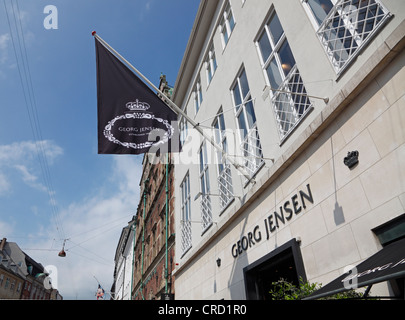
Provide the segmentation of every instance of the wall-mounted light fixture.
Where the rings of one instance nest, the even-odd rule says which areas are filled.
[[[221,265],[221,260],[219,257],[216,261],[218,267],[222,266]]]
[[[359,153],[356,149],[355,151],[348,152],[347,156],[344,159],[344,164],[350,169],[351,169],[358,164],[359,160],[358,161]]]

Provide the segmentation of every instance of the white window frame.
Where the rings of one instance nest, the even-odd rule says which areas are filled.
[[[229,1],[228,1],[223,12],[221,21],[219,25],[219,29],[220,31],[223,48],[224,50],[229,40],[236,23],[234,15]]]
[[[199,78],[196,83],[194,89],[194,99],[195,113],[197,114],[200,108],[203,101],[203,97],[202,92],[201,82],[200,78]]]
[[[227,152],[227,138],[225,132],[226,128],[225,127],[225,121],[222,107],[221,107],[218,112],[214,120],[213,125],[214,131],[215,129],[214,135],[216,143],[226,152]],[[219,174],[225,169],[223,168],[226,163],[226,159],[224,159],[222,154],[221,152],[217,150],[218,172]]]
[[[230,165],[223,157],[223,154],[217,150],[217,158],[218,166],[217,164],[218,180],[218,187],[220,198],[220,203],[221,213],[232,202],[234,198],[231,172]],[[222,107],[221,107],[213,123],[215,142],[226,152],[228,152],[228,146],[226,134],[225,121]]]
[[[351,0],[330,0],[333,7],[324,19],[320,24],[307,0],[302,0],[303,6],[309,18],[315,29],[319,39],[324,48],[327,55],[337,75],[340,75],[351,63],[359,53],[388,20],[392,15],[385,7],[380,0],[366,0],[368,3],[360,9],[350,3]],[[359,20],[359,14],[365,7],[369,7],[371,2],[374,2],[370,5],[375,5],[384,13],[378,23],[374,24],[372,29],[363,37],[362,33],[357,31],[359,24],[363,23],[363,27],[368,24],[369,18],[363,20]],[[351,35],[345,37],[345,39],[352,38],[351,44],[356,43],[348,48],[345,43],[337,41],[339,36],[334,35],[333,41],[328,41],[326,34],[332,35],[332,28],[328,28],[329,23],[335,20],[336,16],[340,18],[343,24],[333,29],[341,32],[343,29]],[[335,50],[339,46],[344,49]],[[344,52],[347,57],[342,59]],[[334,43],[334,47],[331,47],[330,43]],[[346,3],[346,6],[342,6]]]
[[[216,70],[217,68],[217,63],[214,45],[212,43],[207,54],[207,56],[205,60],[206,72],[207,81],[207,85],[209,85],[213,78]]]
[[[201,197],[201,224],[203,234],[212,224],[212,210],[210,194],[210,181],[209,174],[208,157],[207,152],[206,141],[203,141],[200,148],[198,152],[199,158],[199,177]]]
[[[248,91],[244,96],[242,89],[241,80],[243,73],[247,80],[247,76],[245,68],[242,68],[235,80],[231,88],[231,93],[233,104],[235,108],[235,113],[236,117],[237,125],[240,131],[242,131],[239,121],[239,117],[243,112],[243,121],[246,127],[247,133],[244,132],[244,136],[240,136],[242,141],[248,133],[250,129],[255,128],[257,119],[256,121],[255,111],[252,107],[255,120],[250,126],[248,119],[248,115],[246,111],[246,105],[249,103],[253,103],[251,95],[250,88],[247,81]],[[239,105],[236,101],[235,96],[235,89],[237,85],[240,96],[239,97],[241,102]]]
[[[184,147],[182,146],[184,145],[188,135],[188,122],[184,116],[182,116],[179,122],[180,140],[180,147]],[[187,113],[186,109],[185,112],[186,113]]]
[[[266,81],[266,84],[277,91],[270,90],[271,97],[281,143],[285,140],[307,114],[313,109],[311,101],[307,96],[305,87],[300,76],[295,59],[292,52],[283,28],[279,20],[282,33],[277,41],[274,41],[270,26],[271,21],[276,17],[279,21],[277,12],[273,10],[269,16],[264,26],[256,38],[255,42],[260,59],[264,76]],[[287,65],[287,73],[283,69],[283,64],[280,55],[280,51],[283,45],[288,45],[294,60],[294,65]],[[280,83],[277,87],[273,88],[267,70],[274,60],[277,68]],[[259,41],[265,33],[271,49],[269,56],[265,60]],[[291,92],[291,88],[299,88],[301,92]]]
[[[257,127],[257,120],[254,105],[254,100],[251,95],[250,89],[245,68],[242,67],[231,87],[231,95],[235,111],[235,115],[241,143],[241,152],[244,159],[244,166],[248,171],[250,176],[253,177],[264,164],[262,149]],[[246,79],[247,91],[245,94],[242,89],[242,82],[243,74]],[[249,113],[247,110],[247,105],[249,105],[253,113],[252,114],[253,117],[251,125],[249,122]],[[241,128],[239,118],[242,115],[242,120],[246,128],[246,132]],[[240,94],[239,99],[242,103],[238,103],[235,97],[237,87]]]
[[[189,172],[187,172],[180,186],[181,192],[181,226],[182,230],[181,235],[182,233],[181,245],[182,255],[184,255],[192,246],[191,220],[191,208],[190,185],[190,179]]]

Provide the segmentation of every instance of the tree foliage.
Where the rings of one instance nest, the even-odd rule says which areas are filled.
[[[321,284],[315,283],[310,283],[304,280],[300,277],[298,286],[281,278],[281,279],[275,282],[272,282],[272,286],[269,292],[272,296],[274,300],[300,300],[308,296],[321,288]],[[359,293],[353,290],[350,290],[345,292],[339,293],[322,299],[332,300],[333,299],[341,299],[360,298],[363,296]]]

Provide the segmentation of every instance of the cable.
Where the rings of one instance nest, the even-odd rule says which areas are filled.
[[[118,224],[120,225],[115,225],[112,227],[91,237],[83,241],[82,241],[67,249],[65,250],[69,250],[84,243],[93,239],[100,236],[101,235],[105,234],[105,233],[114,229],[121,226],[122,228],[122,224]]]
[[[11,13],[14,20],[15,31],[13,30],[9,12],[6,4],[6,0],[3,0],[4,5],[16,60],[20,79],[26,107],[32,133],[33,133],[39,165],[40,165],[44,182],[48,195],[53,219],[60,239],[66,239],[63,229],[56,200],[54,196],[55,193],[45,148],[45,141],[42,137],[42,133],[38,114],[36,101],[34,92],[26,47],[24,34],[22,26],[20,8],[17,0],[13,4],[13,0],[10,0]]]
[[[105,226],[111,225],[113,223],[117,221],[123,220],[124,219],[128,219],[128,215],[126,215],[122,217],[115,220],[110,221],[104,224],[89,230],[76,234],[71,235],[69,238],[69,239],[76,238],[81,235],[85,235],[84,234],[90,233]],[[121,222],[120,225],[122,225]]]

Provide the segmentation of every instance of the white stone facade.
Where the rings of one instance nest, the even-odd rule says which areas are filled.
[[[376,30],[342,70],[337,71],[328,55],[306,1],[263,1],[241,0],[219,1],[202,1],[175,86],[174,101],[185,110],[196,122],[208,127],[215,125],[214,118],[222,109],[228,145],[234,143],[237,147],[230,151],[245,169],[249,162],[241,160],[245,154],[239,147],[243,139],[233,89],[241,72],[246,74],[249,90],[244,106],[253,100],[256,121],[248,126],[257,130],[260,138],[260,152],[256,154],[259,161],[250,183],[232,166],[230,167],[232,190],[235,197],[224,209],[221,205],[218,175],[221,170],[216,161],[216,153],[208,147],[207,164],[210,186],[208,191],[201,186],[202,173],[198,155],[203,140],[188,126],[189,148],[179,154],[175,168],[176,217],[176,264],[176,299],[246,299],[246,281],[243,269],[294,239],[298,240],[299,248],[306,277],[310,282],[327,283],[341,274],[346,266],[355,265],[381,249],[381,245],[373,229],[405,213],[405,39],[405,3],[401,0],[378,0],[386,17],[383,25]],[[258,40],[275,13],[283,30],[282,41],[287,40],[307,94],[312,104],[287,135],[282,137],[274,108],[274,97],[267,88],[271,84],[265,74]],[[201,228],[202,211],[200,206],[205,193],[209,194],[211,222],[207,227]],[[211,55],[213,45],[217,66],[210,82],[207,81],[207,56]],[[359,151],[359,163],[350,170],[344,163],[344,159],[350,151]],[[234,24],[225,47],[222,35],[223,25],[230,16],[228,3]],[[194,104],[194,88],[201,90],[202,98],[197,113]],[[372,294],[386,294],[390,290],[383,284],[373,287]],[[181,237],[186,219],[188,224],[187,246],[182,245]],[[184,192],[189,196],[187,214],[184,213]],[[186,175],[190,176],[189,190],[183,190]],[[312,199],[302,198],[300,191],[307,194],[310,189]],[[332,1],[336,7],[343,1]],[[281,50],[283,43],[272,50]],[[327,102],[319,98],[330,98]]]

